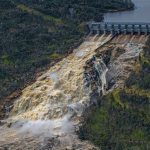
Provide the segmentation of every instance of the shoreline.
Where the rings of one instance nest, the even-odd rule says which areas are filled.
[[[132,11],[136,8],[134,7],[129,7],[131,8],[126,8],[115,10],[107,10],[109,11],[105,13],[112,13],[121,12]]]

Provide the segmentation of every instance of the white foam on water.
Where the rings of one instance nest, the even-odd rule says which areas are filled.
[[[50,75],[50,77],[53,81],[57,81],[58,79],[58,74],[56,72],[52,72]]]
[[[53,120],[36,120],[34,121],[30,120],[26,120],[18,121],[12,125],[12,129],[13,128],[17,130],[19,134],[28,135],[28,134],[33,136],[34,135],[42,135],[44,139],[44,137],[51,137],[64,134],[72,134],[70,133],[74,132],[74,127],[73,123],[69,120],[69,115],[67,115],[62,118]]]

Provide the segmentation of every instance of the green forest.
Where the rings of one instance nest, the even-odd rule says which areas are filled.
[[[115,90],[111,93],[99,99],[99,107],[93,109],[87,118],[87,122],[81,127],[80,132],[80,138],[84,140],[90,140],[98,146],[103,150],[148,150],[150,146],[150,88],[150,39],[144,49],[144,52],[140,54],[139,60],[135,66],[136,71],[131,73],[130,77],[126,81],[124,89]]]
[[[86,21],[92,20],[99,21],[103,20],[103,13],[109,11],[124,10],[133,7],[133,5],[128,5],[122,0],[31,0],[0,0],[0,99],[2,99],[9,95],[15,91],[20,90],[29,83],[34,80],[38,72],[45,70],[47,66],[51,66],[72,51],[74,47],[78,46],[80,42],[82,42],[83,38],[88,32],[86,25]]]

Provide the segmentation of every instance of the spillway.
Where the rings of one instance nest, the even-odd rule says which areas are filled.
[[[59,149],[89,149],[97,148],[87,141],[80,141],[76,133],[80,124],[84,119],[82,115],[89,109],[86,109],[96,101],[92,96],[98,95],[99,96],[106,94],[117,86],[123,84],[124,79],[128,77],[129,73],[134,69],[134,63],[142,50],[148,36],[120,36],[112,37],[112,35],[103,35],[88,36],[83,43],[68,56],[52,67],[36,80],[36,82],[24,89],[20,97],[15,102],[12,110],[9,114],[9,118],[4,121],[4,125],[0,127],[0,133],[1,137],[0,142],[0,149],[10,148],[11,149],[18,149],[52,149],[54,150]]]

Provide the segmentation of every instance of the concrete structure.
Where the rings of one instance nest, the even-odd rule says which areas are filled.
[[[150,23],[135,23],[113,22],[92,22],[88,23],[89,28],[91,33],[98,34],[104,33],[119,34],[129,34],[127,33],[132,34],[150,34]]]

